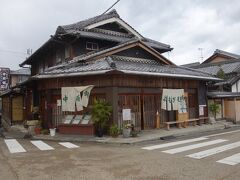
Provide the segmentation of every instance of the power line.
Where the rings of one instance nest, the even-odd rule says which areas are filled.
[[[8,50],[0,49],[0,52],[4,52],[9,53],[18,54],[27,55],[27,53],[16,51]]]
[[[102,12],[102,15],[109,11],[109,10],[117,4],[120,0],[117,0],[114,4],[109,7],[103,14]]]

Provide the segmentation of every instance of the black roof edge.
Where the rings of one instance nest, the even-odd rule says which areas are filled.
[[[29,61],[42,49],[50,42],[51,42],[54,36],[50,36],[50,38],[43,44],[32,54],[24,61],[20,64],[18,65],[21,67],[23,67],[26,63],[27,65]]]

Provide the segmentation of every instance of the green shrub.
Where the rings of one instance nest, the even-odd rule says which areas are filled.
[[[95,126],[96,127],[100,129],[103,129],[106,125],[109,120],[110,115],[111,117],[112,110],[112,106],[108,104],[105,100],[96,100],[93,105],[92,113],[93,117],[93,121]]]
[[[113,124],[110,128],[110,135],[113,137],[117,137],[119,134],[119,129],[117,125],[115,124]]]
[[[213,103],[209,105],[209,109],[210,111],[213,115],[216,120],[216,116],[220,109],[219,105],[217,103]]]

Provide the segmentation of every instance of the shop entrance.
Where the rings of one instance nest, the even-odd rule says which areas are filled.
[[[118,97],[118,123],[120,127],[123,127],[122,113],[122,109],[131,109],[131,116],[132,122],[135,126],[136,129],[139,130],[154,129],[156,126],[156,116],[157,110],[160,114],[161,106],[161,95],[160,93],[158,94],[119,94]]]

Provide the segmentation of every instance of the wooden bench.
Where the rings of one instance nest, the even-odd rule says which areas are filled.
[[[207,121],[208,123],[208,117],[199,117],[201,118],[196,118],[190,119],[183,121],[175,121],[165,122],[167,130],[170,130],[170,125],[172,124],[176,124],[179,129],[181,126],[185,128],[186,128],[189,122],[192,122],[194,127],[195,126],[198,125],[196,124],[201,125],[202,123],[202,119],[206,125]]]
[[[204,124],[208,124],[209,122],[209,117],[199,117],[199,122],[201,126],[202,122],[202,120]]]
[[[194,127],[195,126],[198,124],[199,125],[200,124],[199,121],[201,121],[197,118],[192,118],[194,119],[189,119],[184,121],[184,124],[183,122],[184,127],[187,127],[188,123],[191,122],[192,122]]]
[[[165,122],[167,130],[170,130],[170,126],[171,124],[175,124],[179,127],[177,128],[180,128],[180,125],[185,122],[183,121],[172,121],[168,122]]]

